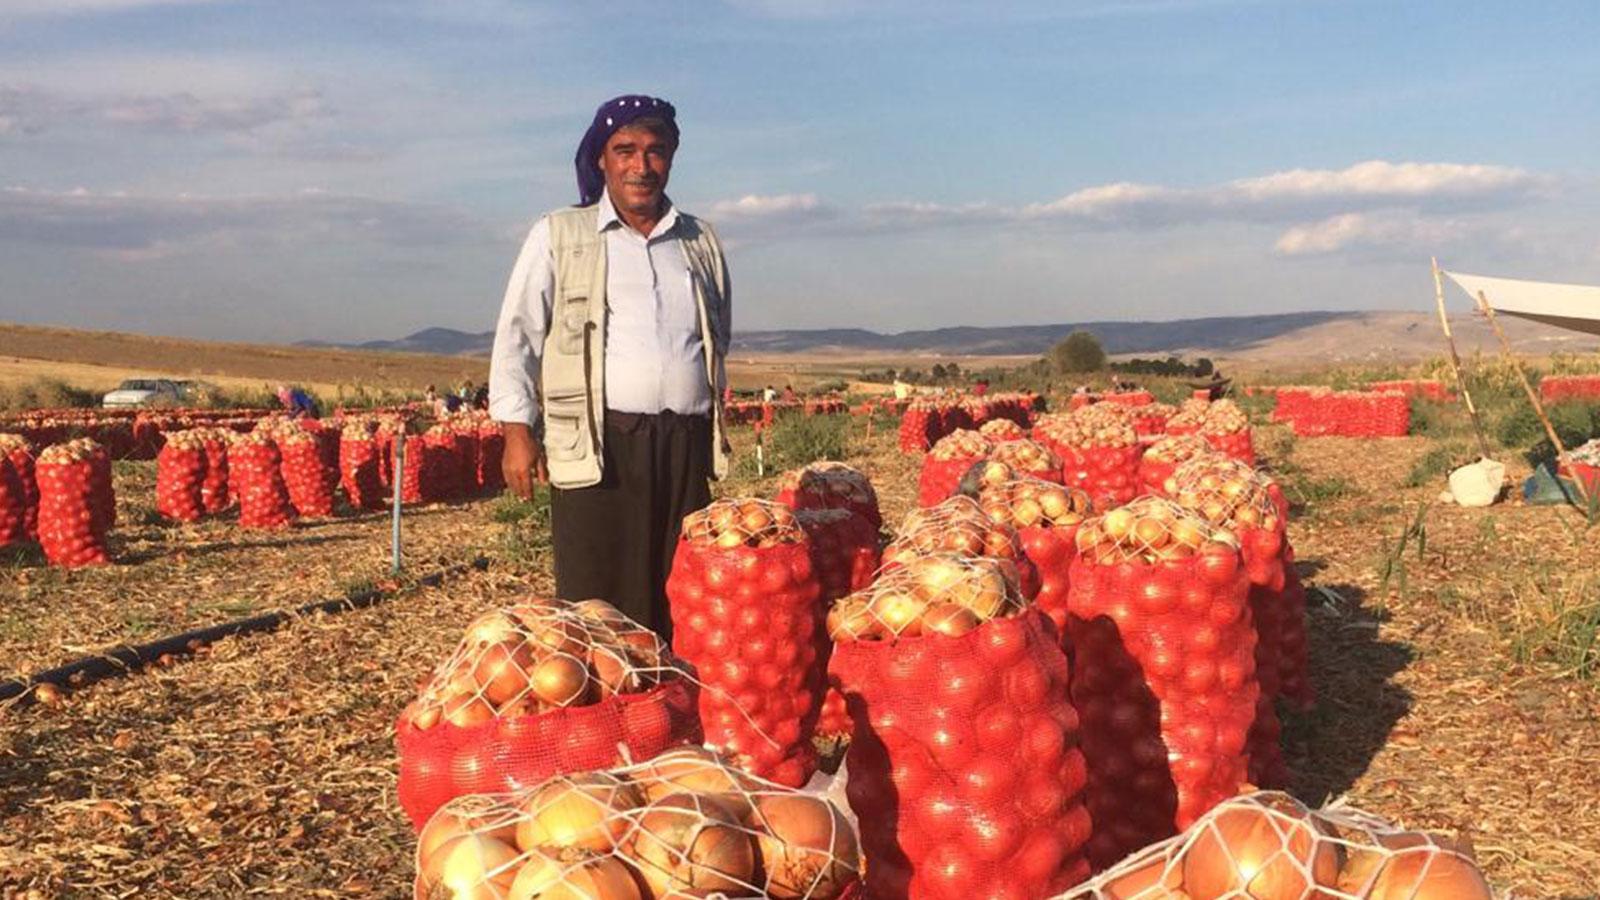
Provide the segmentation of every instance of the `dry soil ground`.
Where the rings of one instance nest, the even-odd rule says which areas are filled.
[[[410,831],[394,800],[393,721],[431,665],[446,653],[471,615],[522,591],[550,589],[538,515],[501,523],[512,509],[487,500],[418,515],[419,568],[485,549],[492,568],[370,608],[302,619],[274,634],[224,641],[202,657],[85,689],[54,705],[9,710],[0,721],[0,894],[45,897],[405,897],[410,885]],[[1434,506],[1425,514],[1426,548],[1407,548],[1403,591],[1392,553],[1396,539],[1438,488],[1398,488],[1427,441],[1302,440],[1292,447],[1271,429],[1263,442],[1294,496],[1305,502],[1291,534],[1315,594],[1311,612],[1317,712],[1290,720],[1287,740],[1300,794],[1315,803],[1336,796],[1411,826],[1468,831],[1492,880],[1522,897],[1594,897],[1600,871],[1600,691],[1525,627],[1575,587],[1600,538],[1577,527],[1571,514],[1515,506],[1476,511]],[[36,637],[5,646],[16,663],[66,655],[53,636],[88,631],[90,645],[115,638],[131,597],[164,633],[242,599],[251,607],[338,592],[351,579],[381,579],[384,524],[374,521],[310,526],[292,537],[349,536],[343,540],[196,553],[195,548],[239,538],[237,531],[153,534],[134,526],[123,549],[158,548],[149,559],[96,572],[48,573],[21,564],[4,572],[0,609],[16,609],[18,591],[49,583],[27,602]],[[917,460],[894,452],[893,435],[879,432],[871,443],[858,442],[851,461],[871,473],[891,523],[912,504]],[[725,487],[731,491],[770,490],[748,477]]]

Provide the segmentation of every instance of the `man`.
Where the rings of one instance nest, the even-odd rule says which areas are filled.
[[[728,448],[721,431],[719,396],[726,381],[724,361],[731,331],[731,294],[720,244],[708,224],[675,208],[665,191],[679,137],[674,108],[662,99],[630,95],[609,100],[599,108],[574,157],[581,205],[549,213],[533,226],[512,272],[500,314],[491,364],[490,413],[507,432],[503,468],[510,490],[526,499],[537,482],[550,481],[556,594],[569,599],[603,597],[661,635],[671,636],[664,590],[683,516],[710,502],[708,478],[726,474]],[[535,440],[535,425],[543,422],[543,439]]]

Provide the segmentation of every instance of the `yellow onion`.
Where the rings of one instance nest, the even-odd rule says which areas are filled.
[[[796,794],[763,795],[757,799],[752,824],[758,827],[756,841],[766,879],[765,894],[776,900],[834,900],[858,874],[859,850],[855,833],[840,811],[830,803],[815,797]]]
[[[521,636],[493,643],[482,650],[472,668],[472,678],[486,700],[497,707],[520,697],[529,687],[528,673],[535,667],[533,653]]]
[[[464,835],[450,840],[439,846],[421,867],[420,878],[425,888],[424,896],[433,900],[503,900],[515,877],[515,863],[519,855],[517,850],[508,842],[478,835]]]
[[[1102,895],[1109,900],[1145,900],[1156,897],[1168,898],[1182,887],[1182,866],[1172,866],[1169,871],[1169,857],[1165,854],[1159,854],[1134,866],[1128,871],[1109,879],[1100,889]]]
[[[417,839],[419,865],[424,866],[440,847],[449,841],[465,835],[474,834],[508,843],[514,841],[517,825],[515,820],[505,815],[486,814],[482,815],[471,814],[446,807],[435,813],[424,826]]]
[[[1492,900],[1492,892],[1476,866],[1467,858],[1443,849],[1430,847],[1399,851],[1382,866],[1368,896],[1373,900]]]
[[[925,634],[938,634],[955,637],[966,634],[977,628],[980,623],[978,616],[967,607],[952,603],[940,603],[928,608],[922,618],[921,631]]]
[[[446,697],[443,702],[442,709],[444,720],[455,727],[470,728],[495,719],[496,711],[486,701],[472,693],[457,693]]]
[[[535,854],[519,869],[505,900],[641,900],[642,894],[635,878],[624,864],[612,857],[582,857],[574,861],[558,861],[542,854]]]
[[[1340,861],[1332,843],[1321,839],[1303,806],[1285,796],[1271,800],[1271,810],[1249,803],[1228,804],[1218,809],[1200,825],[1200,832],[1186,850],[1183,868],[1183,886],[1191,895],[1203,897],[1237,896],[1242,900],[1293,900],[1323,896],[1313,889],[1336,884]]]
[[[590,660],[599,683],[602,697],[637,692],[641,686],[639,677],[633,672],[633,665],[627,654],[621,650],[597,645],[591,649]]]
[[[644,810],[624,852],[655,897],[706,897],[719,891],[735,896],[747,896],[756,865],[754,843],[733,812],[711,797],[680,793],[668,795]]]
[[[722,760],[714,751],[701,747],[684,747],[665,752],[630,776],[642,789],[647,800],[654,802],[679,793],[710,795],[742,819],[748,812],[751,805],[747,794],[753,785],[741,773]]]
[[[921,616],[928,606],[926,601],[909,592],[894,590],[886,590],[875,595],[870,604],[871,614],[880,622],[889,633],[908,637],[917,636],[920,632]]]
[[[535,695],[542,701],[553,706],[584,705],[593,692],[587,667],[575,657],[564,655],[556,655],[542,661],[534,668],[529,677],[529,682]]]
[[[630,824],[624,813],[643,805],[644,796],[637,786],[604,772],[595,772],[557,778],[532,793],[521,804],[522,819],[515,829],[515,844],[526,852],[541,848],[579,848],[602,853],[611,851]]]

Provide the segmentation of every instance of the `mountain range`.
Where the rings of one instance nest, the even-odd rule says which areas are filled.
[[[1220,358],[1248,358],[1266,362],[1394,360],[1416,360],[1443,352],[1437,316],[1424,312],[1374,311],[1315,311],[1276,314],[1155,321],[1108,321],[984,327],[966,326],[883,333],[857,328],[736,331],[731,352],[735,356],[814,354],[918,356],[1025,356],[1042,354],[1075,328],[1095,333],[1109,354],[1205,354]],[[398,339],[334,345],[306,340],[302,346],[337,346],[370,350],[477,356],[489,355],[494,332],[475,333],[434,326]],[[1595,337],[1505,317],[1502,322],[1517,351],[1537,353],[1589,351],[1600,346]],[[1462,352],[1496,352],[1497,343],[1484,321],[1468,313],[1450,316]]]

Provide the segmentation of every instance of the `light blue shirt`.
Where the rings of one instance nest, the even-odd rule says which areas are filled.
[[[607,322],[604,368],[606,405],[615,412],[708,414],[714,398],[707,380],[698,311],[685,252],[677,234],[678,214],[672,205],[647,238],[620,220],[607,194],[598,201],[597,229],[605,237]],[[525,240],[509,281],[497,325],[490,371],[490,414],[495,420],[533,425],[539,414],[538,391],[541,349],[550,323],[555,274],[548,224],[542,217]]]

